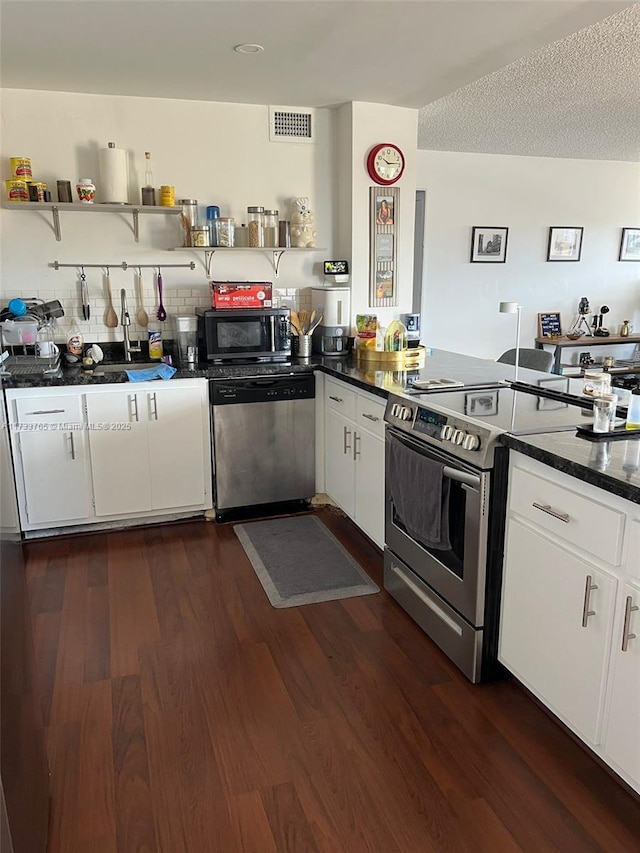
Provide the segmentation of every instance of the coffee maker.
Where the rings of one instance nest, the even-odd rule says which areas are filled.
[[[350,313],[350,287],[331,286],[327,287],[311,287],[313,304],[317,313],[323,316],[321,323],[316,327],[313,333],[313,351],[319,354],[331,356],[338,356],[346,354],[348,346],[348,338],[351,330]]]

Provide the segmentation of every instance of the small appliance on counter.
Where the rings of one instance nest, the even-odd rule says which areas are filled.
[[[408,348],[415,348],[419,346],[420,342],[420,313],[406,313],[399,316],[407,331],[406,335]]]
[[[350,287],[332,287],[312,287],[312,300],[316,313],[323,316],[321,324],[316,327],[313,333],[313,351],[319,354],[340,356],[346,354],[351,325],[350,320]]]

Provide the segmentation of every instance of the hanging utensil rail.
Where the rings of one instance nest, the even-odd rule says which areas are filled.
[[[188,268],[192,270],[196,268],[195,262],[180,264],[149,264],[129,263],[125,261],[118,263],[101,264],[73,263],[61,263],[56,260],[48,265],[56,270],[63,268],[115,268],[117,267],[126,270],[130,267],[135,268],[145,268],[158,269],[159,267],[166,268]]]

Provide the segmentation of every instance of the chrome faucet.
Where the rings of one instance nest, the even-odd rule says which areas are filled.
[[[131,353],[137,353],[141,352],[141,348],[139,344],[137,347],[131,346],[129,335],[129,327],[131,323],[127,302],[126,290],[124,288],[120,290],[121,300],[121,324],[123,328],[124,358],[125,362],[130,363],[132,359]]]

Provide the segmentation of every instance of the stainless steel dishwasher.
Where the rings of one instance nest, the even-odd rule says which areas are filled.
[[[309,500],[315,493],[315,378],[313,373],[291,373],[293,374],[210,380],[210,398],[212,418],[214,504],[217,520],[224,520],[231,510],[267,504]]]

